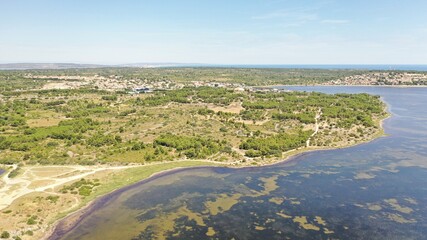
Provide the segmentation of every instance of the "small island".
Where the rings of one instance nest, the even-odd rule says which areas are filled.
[[[5,234],[36,239],[43,237],[55,221],[85,206],[99,196],[149,177],[162,171],[185,167],[204,166],[227,166],[232,167],[261,166],[285,160],[295,154],[312,150],[346,147],[371,140],[383,134],[381,121],[388,116],[385,105],[379,97],[366,94],[327,94],[311,92],[296,92],[270,87],[258,87],[260,72],[274,81],[266,83],[279,84],[276,70],[247,70],[247,74],[254,72],[255,77],[243,76],[244,70],[204,69],[125,69],[54,70],[2,71],[0,77],[0,163],[6,171],[2,176],[0,192],[0,224]],[[304,83],[315,75],[324,77],[322,81],[329,82],[354,73],[353,71],[329,71],[300,70],[301,80],[291,79],[280,83]]]

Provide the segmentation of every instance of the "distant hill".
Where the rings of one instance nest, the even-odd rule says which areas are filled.
[[[143,68],[147,68],[168,67],[178,67],[195,66],[199,66],[202,64],[196,64],[174,63],[135,63],[125,64],[111,65],[91,64],[87,64],[65,63],[8,63],[6,64],[0,64],[0,70],[20,70],[43,69],[65,69],[88,68],[93,68],[116,67],[122,67]]]
[[[168,67],[186,67],[197,66],[201,66],[204,64],[188,63],[128,63],[130,64],[126,64],[114,65],[114,67],[128,67],[145,68],[149,68]]]
[[[146,63],[109,64],[111,65],[103,64],[89,64],[67,63],[12,63],[0,64],[0,70],[13,70],[52,69],[76,69],[99,68],[165,68],[174,67],[181,68],[189,67],[187,68],[196,67],[221,68],[240,68],[244,69],[246,68],[263,69],[267,68],[276,69],[301,69],[346,70],[356,70],[399,71],[420,71],[427,72],[427,65],[352,65],[252,65],[214,64],[192,63],[167,63],[169,62],[161,63],[152,63],[148,62]]]
[[[37,69],[62,69],[81,68],[94,68],[105,67],[109,67],[108,65],[88,64],[63,63],[8,63],[6,64],[0,64],[0,70],[16,70]]]

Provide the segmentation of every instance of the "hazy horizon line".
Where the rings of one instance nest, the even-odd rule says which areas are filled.
[[[117,66],[124,65],[147,64],[173,64],[204,65],[243,65],[241,66],[248,65],[258,65],[263,66],[274,65],[278,66],[282,65],[286,66],[287,65],[335,65],[339,66],[352,65],[361,65],[359,66],[368,65],[366,66],[372,65],[387,66],[387,65],[410,66],[427,66],[427,63],[207,63],[199,62],[201,63],[195,62],[138,62],[116,63],[107,63],[85,62],[69,62],[65,61],[49,62],[41,62],[24,61],[20,62],[0,62],[0,65],[13,64],[69,64],[94,65]]]

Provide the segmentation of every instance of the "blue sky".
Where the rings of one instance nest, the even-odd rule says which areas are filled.
[[[107,0],[0,0],[0,62],[65,62],[110,64],[123,63],[164,62],[231,64],[427,64],[427,0],[419,0],[233,0],[164,0],[152,1],[123,0],[119,1]]]

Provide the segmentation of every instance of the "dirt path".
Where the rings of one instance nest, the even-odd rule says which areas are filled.
[[[21,197],[30,193],[39,192],[46,192],[51,194],[55,194],[54,189],[64,184],[84,178],[101,171],[110,170],[121,170],[130,168],[163,164],[167,162],[162,161],[143,165],[113,166],[108,166],[104,165],[100,166],[80,166],[76,165],[70,166],[25,166],[20,169],[21,173],[14,178],[9,178],[7,173],[5,173],[1,180],[4,183],[0,189],[0,210],[1,210],[9,206],[12,202]],[[231,165],[234,163],[224,162],[219,162],[208,160],[204,160],[204,162],[210,162],[222,165]],[[175,162],[189,161],[185,159],[173,161]],[[19,166],[13,165],[13,170]]]
[[[321,109],[320,107],[317,113],[316,112],[315,121],[315,130],[314,132],[309,138],[306,142],[306,147],[309,147],[310,145],[310,141],[313,137],[314,136],[318,133],[319,128],[318,119],[321,117],[322,113]]]
[[[16,199],[30,193],[37,192],[46,192],[53,193],[53,188],[60,186],[66,183],[80,179],[101,171],[108,170],[119,170],[137,166],[121,166],[117,167],[105,166],[29,166],[21,168],[22,174],[14,178],[9,178],[7,173],[1,178],[4,183],[3,188],[0,188],[0,210],[6,208]],[[65,177],[61,177],[67,174],[71,174],[71,176]],[[13,169],[17,169],[17,165],[13,165]]]

